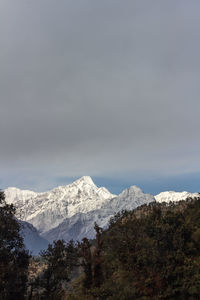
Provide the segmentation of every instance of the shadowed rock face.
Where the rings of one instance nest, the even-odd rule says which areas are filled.
[[[26,247],[30,252],[33,255],[38,255],[41,250],[45,250],[48,246],[49,242],[44,238],[40,236],[36,228],[31,224],[30,223],[18,220],[20,222],[21,228],[20,232],[22,236],[24,239],[24,243]]]

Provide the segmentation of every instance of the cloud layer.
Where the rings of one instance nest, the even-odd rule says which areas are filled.
[[[200,42],[199,38],[200,26],[199,13],[200,5],[199,1],[172,1],[144,0],[126,1],[111,0],[95,1],[91,0],[63,1],[44,0],[28,1],[22,0],[12,1],[2,0],[0,6],[0,49],[0,94],[0,137],[1,141],[0,154],[0,183],[9,185],[9,179],[19,175],[21,183],[28,178],[34,178],[36,187],[41,185],[41,180],[47,181],[60,176],[72,177],[87,174],[93,176],[117,176],[121,173],[148,174],[166,174],[173,175],[190,172],[198,172],[200,165],[199,151],[200,143],[199,135],[200,121],[199,115],[200,73]]]

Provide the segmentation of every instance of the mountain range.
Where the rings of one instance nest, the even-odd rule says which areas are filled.
[[[22,231],[24,238],[25,245],[31,250],[33,254],[37,254],[41,250],[46,248],[48,243],[58,239],[63,239],[68,242],[71,239],[80,240],[84,237],[93,238],[95,234],[94,229],[94,222],[104,229],[108,224],[109,220],[118,212],[125,210],[131,210],[143,205],[154,201],[161,202],[166,202],[183,200],[189,197],[196,197],[200,194],[184,192],[179,193],[173,191],[163,192],[155,196],[143,193],[141,189],[136,186],[132,186],[124,191],[119,195],[111,194],[105,187],[97,187],[89,176],[84,176],[70,184],[65,186],[60,186],[48,192],[38,193],[32,191],[19,189],[14,187],[10,187],[4,190],[7,203],[13,203],[16,208],[16,216],[24,225]]]

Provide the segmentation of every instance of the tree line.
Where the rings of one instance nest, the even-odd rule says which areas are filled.
[[[39,258],[32,257],[25,248],[20,233],[20,227],[15,217],[15,208],[11,205],[6,204],[4,194],[0,191],[0,300],[21,299],[56,299],[66,300],[93,299],[171,299],[199,299],[200,291],[200,198],[190,199],[176,203],[165,204],[154,203],[144,205],[132,211],[122,211],[115,215],[110,221],[107,229],[102,229],[95,223],[96,238],[92,241],[85,238],[80,242],[58,240],[49,245],[46,251],[41,252]]]

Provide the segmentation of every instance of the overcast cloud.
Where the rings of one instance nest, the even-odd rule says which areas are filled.
[[[199,172],[200,166],[199,148],[200,106],[199,96],[200,92],[200,1],[174,0],[163,1],[159,0],[100,0],[28,0],[1,0],[0,5],[0,152],[0,184],[4,186],[13,184],[24,185],[41,189],[51,185],[56,178],[81,176],[86,175],[104,177],[109,176],[113,178],[123,174],[169,176],[191,172]]]

